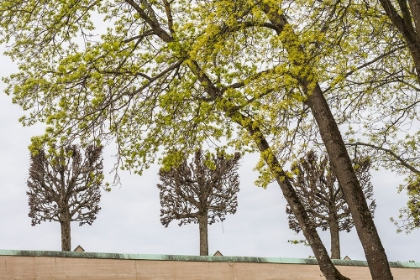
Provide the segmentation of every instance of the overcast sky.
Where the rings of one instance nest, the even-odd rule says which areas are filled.
[[[110,193],[103,193],[101,204],[102,208],[92,226],[86,225],[79,227],[77,223],[72,223],[72,249],[80,245],[87,251],[92,252],[199,255],[199,236],[198,225],[194,224],[179,227],[174,220],[167,229],[162,226],[159,219],[160,207],[159,200],[157,166],[154,166],[142,176],[121,172],[121,187],[114,187]],[[266,189],[256,187],[253,183],[257,177],[257,173],[252,170],[258,158],[255,154],[243,157],[239,171],[241,184],[238,199],[239,206],[236,214],[227,216],[225,222],[213,224],[209,229],[209,252],[213,253],[217,250],[228,256],[248,256],[305,258],[312,254],[311,249],[302,245],[291,245],[286,241],[290,239],[303,239],[303,235],[295,235],[288,227],[285,211],[285,200],[277,184],[272,184]],[[27,182],[29,161],[28,147],[31,136],[43,133],[43,126],[29,127],[22,127],[17,119],[24,114],[20,107],[12,104],[11,98],[4,93],[5,84],[0,83],[0,249],[21,250],[61,250],[60,223],[48,222],[32,227],[28,215]],[[397,217],[399,208],[405,205],[407,198],[405,194],[398,194],[396,189],[403,180],[391,172],[382,171],[373,173],[374,192],[377,203],[375,222],[390,261],[420,260],[419,229],[408,235],[404,233],[396,234],[396,228],[389,220],[390,216]],[[364,254],[354,229],[349,233],[341,233],[341,257],[348,255],[351,259],[364,260]],[[16,68],[8,58],[0,56],[0,76],[4,77],[14,72]],[[108,181],[112,181],[112,175],[108,174],[114,162],[112,148],[106,148],[104,156],[105,172]],[[320,232],[328,250],[330,249],[328,232]]]

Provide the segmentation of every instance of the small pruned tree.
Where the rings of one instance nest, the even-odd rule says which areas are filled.
[[[349,208],[336,176],[326,155],[319,159],[315,152],[311,150],[297,162],[292,165],[292,170],[296,175],[293,182],[295,189],[306,209],[312,226],[324,230],[329,230],[331,238],[331,259],[340,259],[340,246],[339,231],[345,231],[349,232],[354,225]],[[354,169],[361,185],[366,200],[370,201],[369,208],[372,217],[376,206],[375,200],[372,199],[373,193],[373,187],[370,180],[371,176],[369,171],[371,163],[369,157],[359,157],[354,160]],[[292,211],[291,207],[287,204],[286,209],[289,221],[289,228],[298,233],[301,229]]]
[[[194,160],[189,164],[186,159],[177,167],[169,170],[161,169],[159,173],[162,183],[157,185],[160,191],[161,215],[161,222],[166,228],[172,220],[179,220],[179,226],[192,223],[198,223],[200,236],[200,255],[208,255],[208,226],[219,220],[224,221],[226,214],[235,214],[238,205],[237,196],[239,189],[239,176],[237,172],[239,164],[240,154],[236,152],[233,158],[228,158],[222,155],[212,156],[209,154],[204,155],[200,149],[195,154]]]
[[[70,223],[73,221],[78,221],[80,226],[84,224],[92,224],[101,208],[98,206],[101,197],[100,190],[103,180],[102,146],[98,146],[90,145],[86,147],[84,157],[82,156],[79,145],[69,145],[55,151],[47,152],[43,150],[39,150],[32,154],[30,160],[29,178],[27,182],[29,189],[26,194],[29,196],[29,216],[32,220],[32,227],[44,221],[56,221],[60,223],[61,227],[61,235],[62,251],[71,251],[71,230]]]

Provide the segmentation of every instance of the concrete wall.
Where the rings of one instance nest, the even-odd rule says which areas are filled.
[[[13,279],[26,280],[55,280],[66,279],[103,280],[125,279],[142,280],[150,279],[157,280],[176,280],[209,279],[234,280],[277,279],[314,280],[325,279],[313,260],[299,259],[242,258],[238,257],[200,257],[178,256],[134,255],[106,254],[63,252],[7,251],[14,254],[5,253],[0,250],[0,280],[9,280]],[[420,280],[420,263],[393,263],[392,271],[395,279],[408,280]],[[357,280],[371,279],[368,268],[363,261],[348,261],[346,265],[337,265],[338,269],[346,276]],[[256,262],[247,262],[254,259]],[[346,261],[337,261],[341,264]]]

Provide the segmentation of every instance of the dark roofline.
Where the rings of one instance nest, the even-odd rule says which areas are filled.
[[[199,256],[177,255],[166,255],[144,254],[128,254],[110,253],[88,252],[41,251],[21,250],[0,250],[0,256],[14,256],[37,257],[56,257],[79,258],[115,259],[128,260],[145,260],[168,261],[183,261],[206,262],[233,262],[256,263],[268,263],[291,264],[304,264],[317,265],[317,260],[313,258],[277,258],[228,256]],[[333,264],[341,266],[367,266],[367,262],[358,260],[333,260]],[[420,268],[420,262],[398,262],[390,262],[390,267],[401,268]]]

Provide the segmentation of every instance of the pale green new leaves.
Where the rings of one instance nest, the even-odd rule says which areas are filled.
[[[366,8],[364,2],[330,1],[259,1],[250,0],[230,1],[145,1],[118,0],[28,1],[14,0],[0,2],[0,41],[12,44],[7,52],[19,65],[19,72],[4,80],[8,83],[7,93],[29,113],[22,121],[26,126],[38,121],[47,122],[48,128],[45,135],[32,141],[34,146],[56,138],[62,141],[80,138],[85,142],[115,139],[118,145],[118,154],[125,166],[139,173],[155,161],[157,152],[162,151],[164,165],[171,165],[179,161],[179,152],[190,154],[203,145],[225,149],[232,147],[244,151],[256,150],[254,140],[243,127],[247,126],[258,127],[270,143],[271,149],[285,162],[297,156],[318,138],[317,130],[304,102],[306,97],[298,82],[303,77],[322,86],[339,120],[343,123],[350,120],[361,120],[371,108],[377,108],[378,103],[388,103],[395,99],[393,93],[383,94],[383,89],[403,90],[408,87],[405,80],[388,80],[399,73],[401,67],[409,69],[405,55],[394,53],[402,48],[398,37],[386,37],[392,32],[387,21],[377,10],[376,6]],[[264,5],[271,5],[287,16],[289,23],[279,37],[263,9]],[[256,166],[261,172],[260,185],[266,186],[273,177],[263,163]],[[399,98],[401,104],[411,102],[410,96]],[[384,52],[390,55],[379,58]]]

